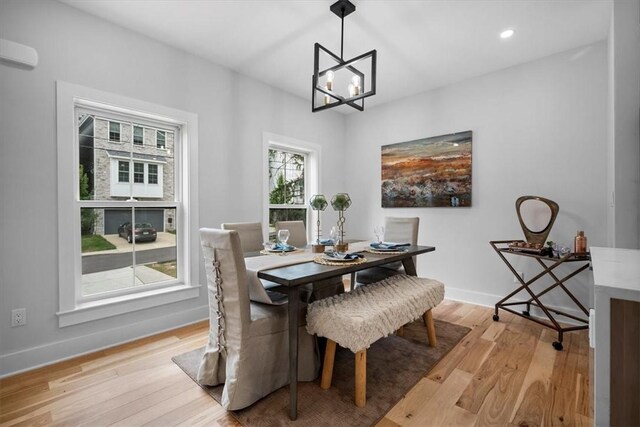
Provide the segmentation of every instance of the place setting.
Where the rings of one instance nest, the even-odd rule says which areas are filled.
[[[320,255],[314,257],[313,261],[319,264],[328,265],[341,265],[339,266],[355,265],[367,262],[367,259],[361,254],[355,251],[353,252],[348,252],[344,250],[338,250],[348,248],[348,244],[345,244],[343,238],[344,233],[341,228],[332,227],[330,234],[330,240],[328,240],[333,247],[331,250],[327,250]]]
[[[411,243],[405,242],[400,243],[396,242],[384,242],[384,234],[385,230],[383,226],[375,226],[374,229],[374,233],[376,237],[376,241],[371,242],[369,246],[364,248],[363,251],[371,253],[380,254],[395,254],[407,252],[408,249],[411,245]]]
[[[367,262],[367,259],[361,254],[355,252],[351,253],[343,252],[328,251],[320,255],[316,256],[313,261],[319,264],[328,265],[338,265],[342,266],[351,265],[355,265]]]
[[[261,254],[266,255],[275,255],[273,254],[285,255],[292,252],[299,252],[304,251],[304,249],[296,247],[287,243],[288,239],[289,241],[290,233],[288,229],[282,229],[277,232],[277,242],[267,242],[263,243],[264,249],[260,251]]]

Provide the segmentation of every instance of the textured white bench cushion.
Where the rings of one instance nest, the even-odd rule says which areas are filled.
[[[389,335],[402,326],[420,317],[428,310],[440,303],[444,297],[444,285],[440,282],[432,279],[415,277],[402,274],[390,277],[381,281],[357,288],[352,291],[316,301],[309,305],[307,316],[307,332],[333,340],[342,347],[350,349],[354,353],[367,348],[378,339]]]

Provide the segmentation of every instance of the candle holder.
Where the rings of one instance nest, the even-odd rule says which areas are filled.
[[[348,209],[351,205],[351,199],[347,193],[339,193],[334,195],[331,201],[331,204],[334,210],[338,212],[338,220],[337,224],[339,232],[339,238],[337,243],[336,241],[335,247],[338,252],[346,252],[348,249],[348,244],[344,242],[344,226],[345,220],[344,215],[344,211]]]
[[[309,202],[310,205],[313,210],[318,211],[316,224],[317,226],[317,238],[315,244],[312,244],[312,252],[317,253],[323,253],[325,249],[324,245],[320,244],[321,231],[320,230],[320,211],[325,210],[328,205],[328,202],[323,194],[313,195]]]

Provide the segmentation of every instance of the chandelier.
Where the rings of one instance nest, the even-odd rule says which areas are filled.
[[[360,111],[364,111],[364,98],[375,95],[376,91],[376,63],[377,51],[373,50],[348,60],[344,60],[343,54],[344,42],[344,18],[356,10],[355,5],[348,0],[340,0],[330,6],[330,10],[341,19],[341,39],[340,56],[336,55],[318,43],[314,44],[314,65],[312,99],[312,113],[346,104]],[[368,75],[361,71],[363,66],[367,66]]]

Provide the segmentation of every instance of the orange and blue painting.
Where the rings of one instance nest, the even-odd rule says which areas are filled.
[[[471,207],[472,195],[472,131],[461,132],[382,146],[381,165],[382,182],[381,186],[382,208],[401,207]]]

